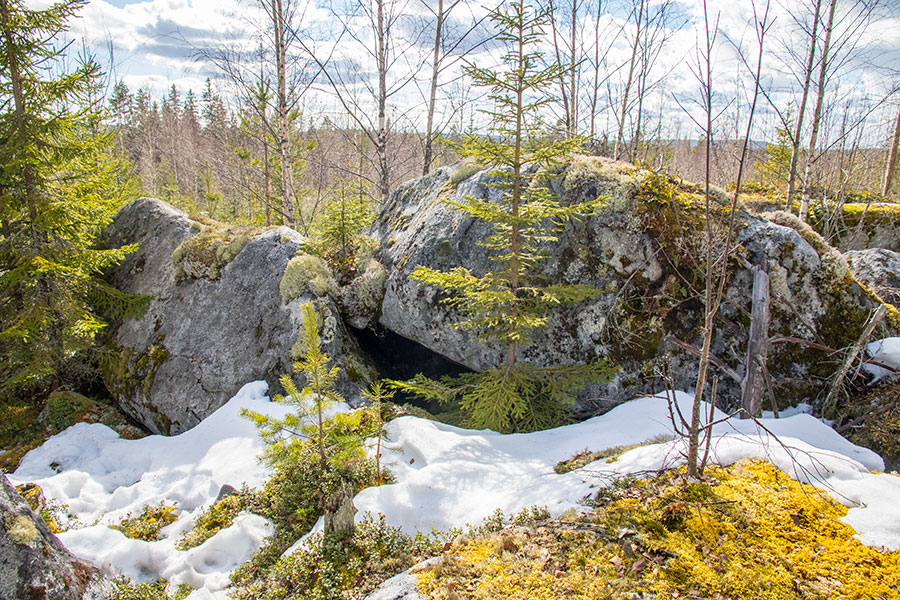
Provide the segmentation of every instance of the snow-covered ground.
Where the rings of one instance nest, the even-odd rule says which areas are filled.
[[[223,484],[261,486],[269,472],[256,458],[263,448],[250,421],[239,416],[242,408],[283,416],[288,407],[267,401],[265,383],[257,382],[246,385],[233,399],[191,431],[172,437],[153,436],[139,440],[122,440],[106,426],[81,424],[68,429],[28,454],[11,478],[16,483],[36,481],[51,500],[67,504],[81,526],[59,536],[74,553],[142,582],[164,577],[174,584],[186,583],[199,588],[190,598],[223,598],[228,572],[247,559],[271,531],[271,525],[258,516],[246,514],[197,548],[182,552],[173,547],[181,532],[190,528],[200,509],[212,503]],[[509,515],[532,505],[547,506],[554,515],[579,506],[580,500],[618,476],[651,472],[683,463],[683,440],[637,447],[610,463],[602,460],[561,476],[554,473],[553,466],[578,452],[638,443],[673,432],[665,398],[647,397],[624,404],[610,412],[578,424],[530,434],[501,435],[490,431],[470,431],[414,417],[404,417],[387,424],[383,463],[395,474],[396,484],[363,490],[355,499],[361,519],[367,511],[385,513],[388,522],[410,531],[476,525],[499,508]],[[711,455],[713,461],[727,466],[743,457],[766,458],[796,479],[815,484],[852,509],[845,518],[864,543],[900,550],[900,477],[869,472],[883,470],[883,462],[874,452],[854,446],[810,414],[798,413],[785,418],[761,420],[764,431],[750,421],[729,420],[716,426]],[[178,505],[180,518],[162,531],[164,538],[155,542],[132,540],[106,526],[161,501]],[[677,399],[684,412],[689,412],[691,396],[680,392]]]
[[[876,381],[893,374],[900,370],[900,337],[891,337],[872,342],[867,345],[867,351],[870,358],[890,368],[889,369],[873,364],[864,364],[865,370],[872,374]]]

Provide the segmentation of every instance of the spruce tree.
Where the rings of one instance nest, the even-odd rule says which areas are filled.
[[[574,391],[609,374],[605,363],[539,368],[518,362],[518,347],[531,341],[535,333],[545,326],[554,307],[579,302],[596,294],[598,290],[582,285],[566,284],[546,285],[536,271],[564,222],[593,212],[597,203],[562,204],[546,185],[553,169],[585,143],[580,137],[554,140],[543,120],[543,107],[554,100],[553,91],[566,70],[559,64],[545,65],[538,48],[549,18],[546,10],[532,8],[522,0],[492,10],[489,17],[498,30],[497,38],[505,45],[502,71],[469,64],[466,70],[477,84],[488,88],[495,108],[485,112],[491,123],[489,135],[468,134],[458,151],[482,164],[492,165],[492,186],[502,191],[498,200],[467,197],[452,207],[491,225],[493,233],[479,244],[490,250],[495,268],[479,276],[462,266],[445,272],[422,266],[417,267],[410,277],[450,293],[444,302],[467,316],[455,326],[476,331],[483,342],[505,347],[506,364],[479,374],[435,382],[419,377],[412,383],[395,382],[398,387],[433,399],[460,399],[461,407],[470,413],[470,425],[506,431],[536,429],[556,424],[564,413],[562,405],[572,400]]]
[[[323,206],[313,225],[315,241],[312,245],[312,250],[323,258],[340,273],[342,282],[350,281],[357,270],[357,260],[363,247],[372,240],[362,233],[374,222],[375,215],[367,195],[357,192],[357,185],[340,180],[334,194]]]
[[[41,10],[29,9],[22,0],[0,0],[0,165],[0,309],[0,392],[9,393],[28,384],[55,383],[62,366],[75,353],[90,346],[96,333],[105,326],[97,310],[113,309],[119,316],[137,310],[139,303],[98,280],[101,271],[119,262],[131,248],[97,249],[93,241],[121,204],[125,191],[110,134],[104,130],[100,108],[100,66],[90,58],[82,59],[74,70],[64,71],[65,48],[56,44],[68,21],[85,1],[66,0]]]

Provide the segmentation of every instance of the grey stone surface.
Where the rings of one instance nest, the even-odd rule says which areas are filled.
[[[298,296],[285,303],[278,288],[287,263],[304,243],[304,237],[286,226],[260,231],[224,230],[218,251],[214,245],[207,262],[215,266],[206,269],[194,259],[186,270],[187,255],[180,247],[184,241],[218,226],[193,222],[185,214],[158,200],[142,198],[121,209],[104,236],[109,244],[138,244],[138,250],[108,275],[111,282],[122,291],[153,296],[145,316],[116,324],[108,334],[105,381],[122,408],[154,432],[173,435],[191,428],[226,402],[244,383],[262,378],[270,383],[270,393],[279,392],[278,377],[293,370],[293,362],[301,348],[297,346],[303,327],[302,303],[315,302],[323,348],[343,368],[338,390],[352,398],[371,375],[369,365],[360,355],[354,339],[347,333],[333,300],[326,296],[318,297],[307,289],[299,290]]]
[[[845,252],[851,270],[856,278],[873,289],[884,300],[896,306],[900,306],[900,254],[891,250],[880,248],[873,248],[869,249]]]
[[[416,572],[433,564],[443,559],[443,557],[435,557],[426,560],[403,572],[387,580],[366,597],[365,600],[425,600],[418,592]]]
[[[636,194],[647,173],[621,163],[595,159],[575,164],[549,184],[566,202],[608,197],[606,205],[598,214],[566,226],[541,269],[549,282],[589,284],[601,291],[595,298],[556,311],[543,333],[521,351],[521,360],[539,365],[568,364],[604,358],[620,367],[612,381],[583,390],[574,411],[591,415],[637,395],[658,392],[665,386],[660,372],[666,363],[677,388],[690,389],[696,382],[697,358],[664,341],[668,334],[697,347],[701,346],[703,308],[691,270],[673,254],[680,244],[700,255],[703,232],[688,211],[673,217],[669,206],[650,209]],[[389,271],[379,322],[385,327],[471,369],[482,370],[501,363],[501,350],[483,345],[470,332],[450,326],[462,318],[440,302],[442,292],[408,278],[418,264],[441,270],[464,266],[481,275],[491,265],[487,250],[477,243],[489,233],[486,226],[453,209],[445,200],[459,200],[468,195],[484,198],[497,196],[487,172],[478,173],[454,187],[449,181],[453,168],[444,168],[400,186],[391,196],[373,226],[373,236],[383,244],[381,260]],[[772,216],[782,224],[740,210],[736,227],[741,248],[732,260],[726,295],[713,342],[713,352],[742,376],[749,322],[753,264],[765,267],[771,275],[774,299],[771,334],[812,340],[820,339],[837,349],[854,339],[873,304],[849,278],[846,261],[811,231],[798,232],[790,216]],[[815,399],[832,368],[832,358],[802,345],[783,343],[770,350],[769,369],[776,381],[776,395],[783,404]],[[739,399],[739,384],[713,369],[720,378],[720,403],[733,406]],[[646,211],[659,209],[666,219],[660,227],[673,227],[674,238],[664,242],[673,232],[654,231]],[[685,187],[683,195],[698,197],[695,188]]]
[[[34,513],[17,493],[4,475],[0,475],[0,598],[7,599],[98,600],[112,597],[112,584],[94,566],[73,556],[49,530],[43,520]]]

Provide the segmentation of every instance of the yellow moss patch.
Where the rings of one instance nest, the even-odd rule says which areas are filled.
[[[865,222],[869,224],[896,224],[900,223],[900,204],[881,202],[874,202],[870,204],[866,203],[847,203],[842,206],[842,212],[844,224],[851,227],[858,225],[865,214]]]
[[[248,498],[246,494],[237,493],[224,498],[211,506],[199,516],[193,528],[185,532],[175,544],[177,550],[186,550],[198,546],[213,536],[219,531],[230,526],[238,515],[244,508]]]
[[[858,543],[851,528],[837,520],[848,510],[814,488],[796,483],[766,462],[744,461],[727,469],[710,469],[706,483],[686,483],[682,470],[669,472],[656,479],[629,483],[605,491],[598,500],[600,505],[593,513],[562,521],[546,521],[535,527],[511,527],[500,532],[458,542],[446,552],[448,558],[419,574],[419,588],[428,598],[457,599],[513,598],[517,599],[684,598],[787,600],[813,598],[871,599],[900,597],[900,552],[884,552]]]

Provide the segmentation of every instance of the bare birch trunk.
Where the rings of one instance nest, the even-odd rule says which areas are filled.
[[[804,172],[803,191],[799,213],[799,217],[802,221],[806,221],[809,209],[812,172],[812,165],[814,161],[814,154],[817,146],[819,129],[820,128],[823,108],[830,46],[833,29],[835,12],[837,0],[831,0],[829,11],[828,21],[823,44],[817,88],[817,95],[812,122],[812,128]]]
[[[641,31],[642,18],[645,0],[639,0],[636,22],[636,31],[630,59],[628,72],[621,106],[617,133],[613,156],[615,160],[619,160],[623,138],[628,99],[633,79],[634,69]]]
[[[819,18],[822,0],[816,0],[809,52],[804,75],[804,82],[796,127],[792,139],[792,151],[789,169],[787,197],[785,210],[791,213],[793,206],[793,201],[796,191],[796,178],[799,159],[799,147],[812,73],[814,66]]]
[[[276,99],[276,114],[278,130],[278,144],[281,166],[281,182],[282,208],[285,224],[292,227],[297,221],[295,208],[293,184],[293,172],[290,145],[290,127],[288,109],[286,73],[286,38],[283,0],[272,0],[272,11],[274,31],[277,84]]]
[[[376,149],[378,164],[378,186],[381,202],[386,202],[390,192],[390,167],[387,157],[387,145],[389,124],[386,115],[387,93],[387,59],[388,51],[385,27],[384,0],[376,0],[376,31],[378,82],[378,127]]]
[[[423,175],[427,175],[430,171],[433,160],[434,124],[434,119],[437,87],[440,63],[440,50],[441,44],[443,23],[444,19],[443,0],[438,0],[437,14],[436,19],[436,30],[434,47],[427,120],[423,167]]]
[[[900,108],[898,108],[898,114],[896,120],[885,173],[883,189],[883,195],[887,196],[890,191],[894,172],[896,167],[898,150],[898,146],[900,146]]]

